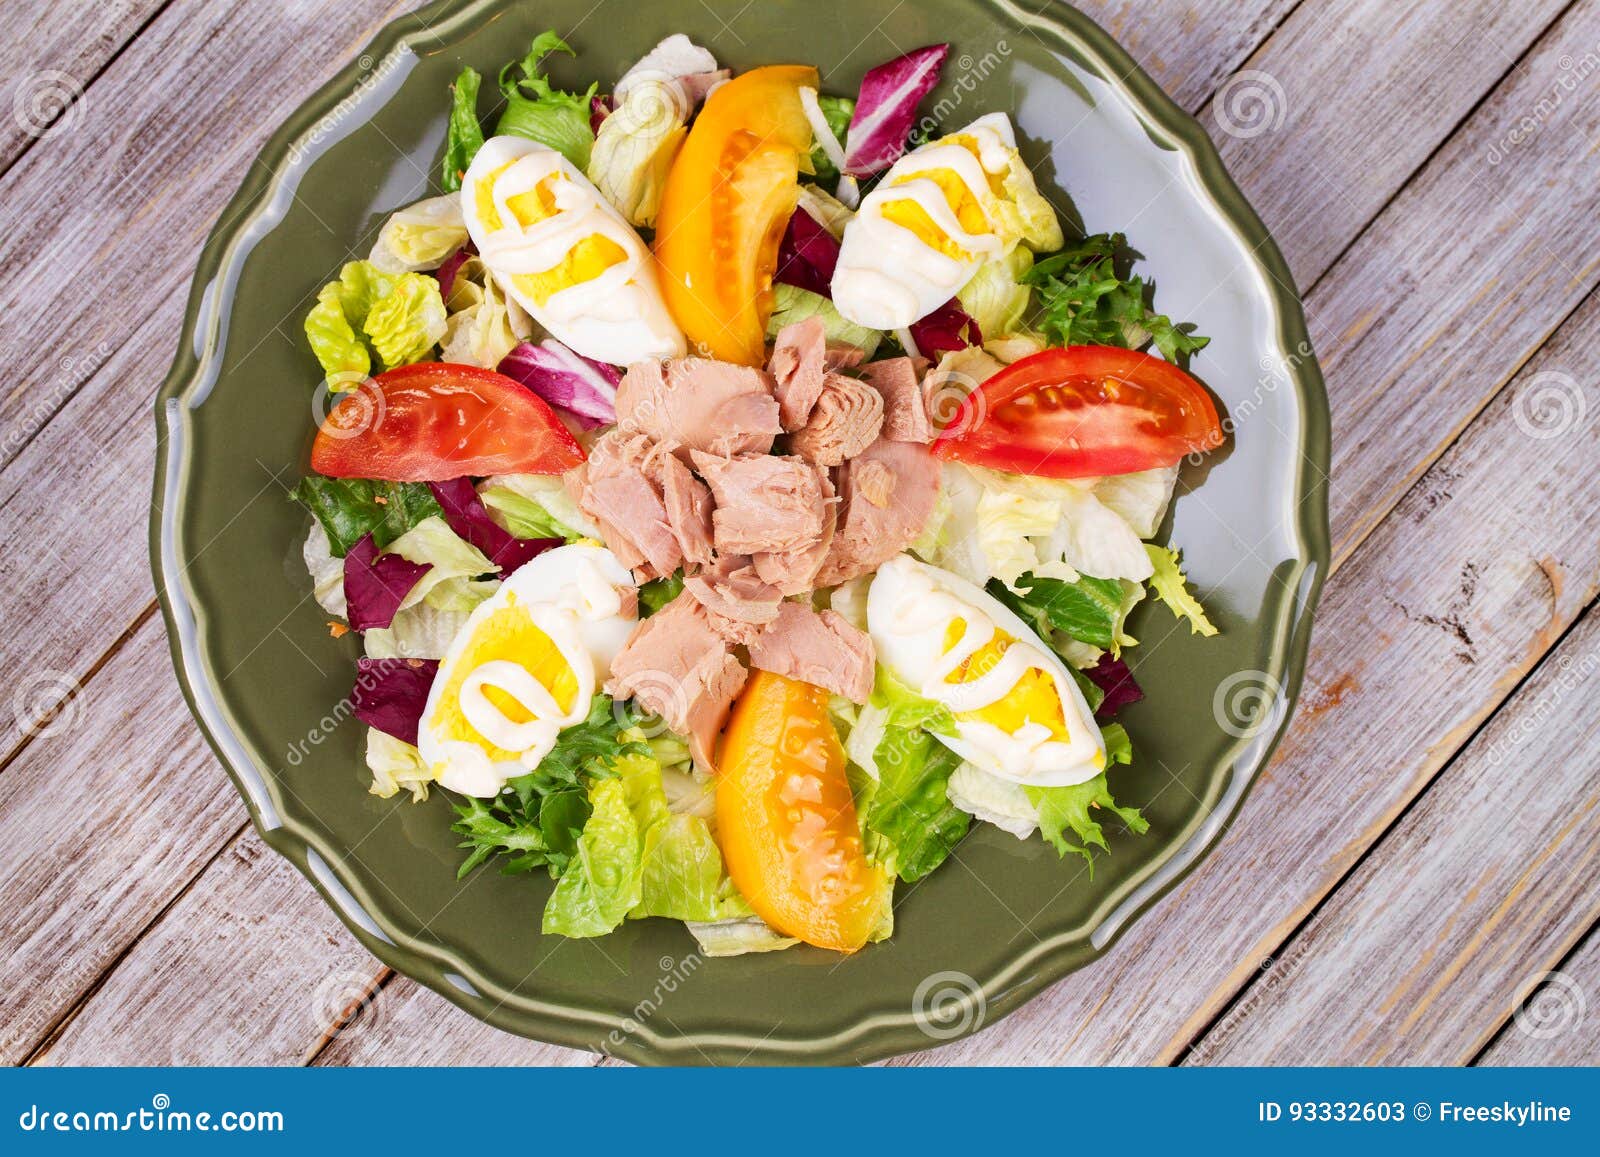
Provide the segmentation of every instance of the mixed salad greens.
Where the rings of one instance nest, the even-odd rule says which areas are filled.
[[[848,952],[891,932],[894,882],[921,880],[948,858],[977,818],[1089,862],[1110,850],[1106,819],[1137,836],[1147,821],[1113,794],[1114,769],[1134,759],[1129,733],[1112,717],[1143,695],[1128,664],[1130,610],[1151,595],[1199,635],[1216,634],[1172,550],[1155,542],[1184,459],[1222,444],[1215,407],[1184,367],[1208,340],[1159,312],[1121,233],[1068,238],[1021,156],[1003,112],[951,132],[917,123],[918,104],[937,84],[950,46],[928,46],[869,71],[856,95],[820,93],[813,68],[780,64],[731,76],[706,49],[672,35],[603,92],[557,88],[545,69],[572,47],[548,31],[499,73],[493,102],[470,67],[454,80],[437,194],[389,214],[367,259],[349,262],[317,294],[304,333],[336,403],[316,433],[310,472],[292,492],[312,515],[303,555],[332,634],[360,633],[353,712],[363,721],[374,795],[450,798],[465,876],[487,865],[554,878],[543,931],[585,938],[649,915],[684,921],[707,954],[773,950],[803,941]],[[747,501],[775,503],[747,522],[821,519],[800,545],[735,548],[736,472],[759,467],[777,479]],[[703,438],[669,393],[638,401],[649,382],[776,423],[747,443],[725,408]],[[862,664],[854,692],[838,671]]]

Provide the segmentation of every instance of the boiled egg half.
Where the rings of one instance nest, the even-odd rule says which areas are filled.
[[[891,167],[845,227],[841,251],[831,285],[834,304],[846,319],[869,328],[891,330],[908,326],[937,309],[959,291],[985,261],[1006,255],[1020,240],[1023,213],[1047,213],[1059,246],[1059,226],[1017,153],[1013,126],[1003,112],[985,115],[964,128],[907,153]]]
[[[443,787],[471,796],[491,797],[503,789],[508,779],[532,771],[551,750],[563,730],[587,718],[593,696],[637,623],[637,588],[629,572],[604,548],[576,543],[543,553],[517,569],[491,597],[477,607],[456,635],[443,658],[421,718],[418,741],[420,755]]]
[[[583,356],[618,365],[649,359],[683,356],[686,340],[667,309],[660,290],[653,257],[633,227],[561,153],[520,136],[496,136],[482,146],[464,176],[460,193],[464,222],[484,262],[507,293],[556,338]]]
[[[1044,648],[1023,621],[982,589],[950,573],[901,555],[879,568],[867,596],[867,625],[880,662],[906,686],[948,708],[954,716],[956,735],[937,737],[969,763],[1013,783],[1044,787],[1067,786],[1091,780],[1105,769],[1104,743],[1089,706],[1061,659]]]

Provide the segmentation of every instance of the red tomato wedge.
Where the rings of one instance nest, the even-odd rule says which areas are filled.
[[[515,380],[490,370],[456,363],[420,363],[400,367],[372,378],[338,402],[322,422],[312,447],[312,469],[330,477],[354,477],[393,481],[445,481],[461,477],[511,473],[558,474],[583,462],[583,452],[548,404]]]
[[[1125,473],[1175,464],[1188,454],[1212,450],[1223,443],[1221,424],[1209,394],[1193,377],[1169,362],[1147,354],[1110,346],[1074,346],[1046,350],[1013,363],[974,390],[932,447],[938,457],[1017,473],[1056,478],[1092,477]]]

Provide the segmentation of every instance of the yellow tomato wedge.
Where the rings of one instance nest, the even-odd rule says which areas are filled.
[[[882,921],[892,898],[892,878],[865,858],[842,749],[828,714],[828,693],[818,687],[764,671],[754,671],[734,708],[725,733],[717,780],[716,807],[719,840],[731,879],[758,914],[776,930],[816,946],[849,953],[862,947]]]
[[[783,233],[796,205],[801,159],[809,155],[813,135],[798,94],[801,87],[817,87],[818,72],[809,66],[767,66],[746,72],[718,87],[706,101],[668,175],[657,220],[654,246],[668,307],[696,354],[755,367],[764,363],[766,325],[772,310],[772,280]]]

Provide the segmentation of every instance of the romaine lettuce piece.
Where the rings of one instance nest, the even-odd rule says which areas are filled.
[[[446,311],[437,280],[421,273],[387,274],[366,260],[346,263],[338,280],[322,287],[304,325],[307,338],[325,373],[331,390],[354,390],[372,369],[374,353],[383,371],[426,358],[446,332]]]
[[[498,523],[517,538],[563,537],[569,543],[585,538],[600,539],[600,532],[581,513],[558,476],[519,474],[495,476],[484,480],[479,486],[479,497]]]
[[[466,243],[468,235],[458,195],[447,194],[422,200],[393,212],[382,226],[369,257],[371,263],[385,273],[417,272],[437,269]]]
[[[963,309],[973,318],[987,341],[1003,338],[1017,332],[1021,327],[1031,301],[1032,288],[1018,279],[1032,266],[1033,255],[1026,247],[1018,246],[1002,257],[986,261],[958,293],[957,297]]]
[[[673,79],[645,79],[632,86],[616,109],[601,124],[595,138],[586,171],[588,177],[605,198],[634,226],[654,227],[668,173],[688,132],[686,124],[690,109],[682,87]]]
[[[543,913],[542,932],[576,938],[604,935],[618,926],[641,900],[643,884],[643,847],[638,824],[630,808],[624,783],[618,778],[603,778],[592,784],[587,795],[591,811],[576,842],[576,852],[561,875]]]
[[[369,728],[366,735],[365,762],[374,777],[369,792],[383,799],[391,798],[403,788],[411,792],[413,802],[423,802],[428,798],[429,785],[436,780],[415,746],[375,728]]]
[[[476,109],[481,80],[481,75],[468,66],[457,77],[451,88],[452,97],[445,152],[441,166],[441,186],[448,194],[460,190],[462,177],[484,142],[484,136]]]
[[[951,803],[975,818],[992,824],[1020,839],[1029,837],[1038,827],[1038,810],[1029,799],[1023,786],[984,770],[971,763],[963,762],[950,776],[947,791]]]
[[[352,545],[370,533],[379,549],[384,548],[423,519],[442,513],[426,484],[334,478],[313,474],[302,478],[290,495],[308,508],[325,531],[331,552],[337,558],[342,558]]]
[[[313,596],[324,611],[340,619],[347,618],[348,610],[343,589],[343,562],[332,554],[330,541],[321,523],[313,518],[302,551],[302,555],[313,583]]]

